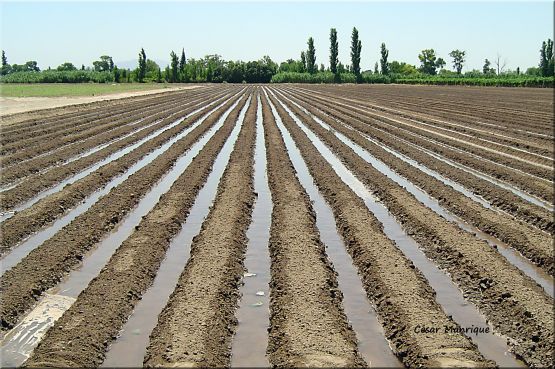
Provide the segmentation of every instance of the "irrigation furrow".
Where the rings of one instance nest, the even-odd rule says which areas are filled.
[[[448,334],[443,327],[460,327],[442,309],[442,305],[435,301],[435,294],[422,274],[401,251],[412,246],[397,224],[388,214],[386,209],[381,210],[370,194],[364,191],[364,187],[353,182],[345,183],[345,171],[340,171],[335,164],[333,168],[309,140],[278,105],[277,110],[300,151],[321,192],[332,208],[339,230],[349,252],[362,277],[365,290],[374,306],[395,354],[409,367],[466,366],[488,366],[492,363],[484,359],[470,340],[461,334]],[[425,327],[442,327],[434,334],[427,334],[421,330]],[[448,286],[440,291],[439,298],[451,292]],[[431,280],[437,284],[442,282],[441,275]],[[428,272],[434,268],[425,268]]]
[[[341,237],[338,232],[332,211],[318,190],[298,148],[285,128],[272,103],[270,106],[284,142],[290,159],[297,174],[299,181],[311,200],[316,216],[316,225],[328,257],[337,275],[338,286],[343,296],[343,306],[347,318],[356,335],[358,350],[365,362],[374,367],[403,367],[402,363],[393,354],[372,306],[367,297],[361,281]]]
[[[135,231],[115,251],[100,272],[90,283],[82,285],[84,289],[70,309],[63,315],[47,333],[26,364],[31,367],[53,366],[98,367],[104,358],[106,347],[115,336],[144,292],[152,283],[172,239],[180,231],[182,222],[187,218],[198,192],[208,177],[217,156],[230,135],[233,142],[232,131],[236,125],[238,114],[246,99],[242,99],[241,105],[237,105],[209,141],[208,137],[198,142],[183,156],[179,158],[174,167],[149,193],[140,203],[149,203],[132,227]],[[110,306],[107,312],[103,307],[101,317],[99,307]],[[60,344],[68,347],[64,351],[59,350]]]
[[[323,117],[326,122],[311,114],[305,109],[304,114],[293,106],[289,105],[296,114],[302,116],[305,122],[310,122],[311,118],[327,129],[338,129],[334,133],[341,141],[352,148],[375,167],[402,186],[408,189],[428,206],[450,221],[455,221],[461,228],[473,232],[480,238],[486,240],[501,253],[542,286],[549,295],[553,293],[553,279],[544,272],[554,275],[552,240],[551,236],[497,212],[483,208],[452,188],[443,185],[433,177],[424,175],[414,170],[414,166],[410,165],[376,146],[354,132]],[[512,249],[513,247],[546,271],[540,271]],[[423,194],[420,189],[433,196],[435,200]],[[392,169],[401,176],[412,182],[408,182],[391,171]],[[451,212],[457,216],[446,213],[445,209]],[[414,182],[419,188],[414,187]]]
[[[452,131],[457,134],[467,138],[479,140],[493,145],[497,145],[530,155],[532,157],[543,158],[552,161],[553,147],[547,143],[543,146],[534,146],[538,152],[535,152],[519,148],[520,144],[531,145],[532,143],[528,141],[522,140],[522,137],[515,137],[507,136],[491,130],[487,130],[471,127],[467,124],[459,124],[435,118],[429,115],[420,114],[413,111],[408,111],[404,109],[394,109],[357,99],[341,97],[345,101],[349,101],[368,108],[372,110],[376,110],[400,116],[410,121],[430,127],[446,131]],[[500,137],[502,142],[496,142],[491,140],[491,136]],[[439,126],[426,122],[437,122]],[[416,120],[415,118],[423,119],[424,121]],[[441,126],[453,127],[455,128],[445,128]],[[467,131],[474,131],[471,135]]]
[[[163,309],[176,286],[179,277],[190,256],[190,248],[194,237],[200,232],[202,224],[207,216],[216,196],[220,181],[229,161],[230,155],[239,132],[240,125],[237,125],[231,133],[231,138],[227,140],[214,162],[213,167],[204,185],[198,194],[179,233],[173,238],[152,284],[143,295],[129,318],[124,324],[117,337],[106,353],[106,359],[102,362],[103,367],[133,366],[138,367],[142,365],[151,332],[157,324],[158,316]],[[237,121],[242,122],[245,114],[244,108]],[[252,112],[247,112],[247,119],[251,119]]]
[[[156,121],[138,131],[132,133],[118,141],[109,144],[94,154],[62,166],[53,168],[45,172],[30,176],[22,184],[0,194],[0,210],[5,211],[10,210],[21,211],[30,206],[42,198],[59,191],[65,186],[85,177],[105,165],[134,150],[151,139],[181,123],[183,117],[185,119],[220,101],[224,97],[215,97],[170,115],[164,119]],[[176,119],[173,123],[167,124],[171,119]],[[7,216],[0,216],[2,222]]]
[[[5,171],[12,169],[15,165],[22,164],[47,156],[55,155],[60,151],[64,150],[65,154],[60,159],[64,164],[70,162],[88,154],[96,149],[99,144],[105,144],[115,140],[119,139],[128,132],[132,132],[144,126],[143,122],[149,123],[154,121],[153,117],[158,118],[180,110],[178,108],[184,108],[192,104],[204,100],[213,95],[205,95],[184,101],[181,99],[171,104],[167,103],[156,104],[153,108],[148,108],[142,109],[142,114],[129,112],[125,118],[129,123],[119,127],[105,131],[101,134],[90,137],[86,137],[82,140],[66,145],[57,146],[49,150],[36,155],[28,155],[23,159],[9,165],[4,162],[3,169]],[[58,138],[49,138],[41,137],[39,143],[48,140],[55,140]],[[34,148],[36,144],[30,144],[25,146],[30,149]],[[47,166],[37,166],[42,170]]]
[[[540,113],[534,110],[539,109],[545,109],[552,97],[544,90],[540,90],[541,94],[533,94],[527,89],[526,94],[518,96],[519,89],[512,89],[511,93],[504,92],[492,97],[494,90],[480,88],[474,89],[464,88],[464,96],[461,96],[462,89],[454,94],[447,94],[448,91],[452,91],[454,87],[435,89],[440,93],[431,99],[422,97],[428,92],[424,86],[404,88],[400,86],[373,86],[369,89],[359,86],[355,88],[347,88],[349,94],[345,94],[345,89],[331,89],[327,85],[325,90],[338,92],[352,97],[382,101],[389,105],[405,109],[410,105],[410,110],[416,112],[420,111],[431,112],[435,115],[439,115],[447,119],[452,119],[453,116],[464,117],[464,123],[470,125],[478,124],[479,125],[494,126],[498,129],[514,129],[514,127],[503,126],[499,123],[522,127],[528,125],[534,120],[541,123],[548,131],[553,122],[552,111]],[[489,120],[497,124],[487,123],[476,121],[476,117]],[[529,109],[515,109],[515,106],[524,106]],[[487,92],[488,97],[480,96],[482,92]],[[534,102],[534,106],[530,105],[526,106],[526,102]],[[402,102],[396,102],[401,95]],[[492,103],[501,103],[493,107]]]
[[[383,129],[394,134],[401,134],[421,140],[420,145],[427,143],[435,152],[440,152],[439,146],[448,150],[457,150],[458,152],[454,159],[460,161],[459,157],[463,154],[476,158],[479,162],[483,159],[510,168],[513,175],[515,170],[519,170],[524,173],[546,180],[552,180],[553,172],[552,166],[534,163],[512,156],[514,160],[509,160],[508,154],[486,148],[478,147],[474,149],[457,144],[447,136],[442,138],[425,132],[416,132],[408,128],[404,128],[391,122],[398,122],[405,126],[411,126],[411,124],[402,122],[398,119],[390,118],[372,113],[358,107],[336,101],[332,103],[328,100],[311,95],[311,98],[321,102],[325,106],[330,107],[356,119],[362,119],[373,125],[377,124]],[[484,151],[486,149],[493,151],[489,154]],[[497,153],[505,155],[504,157],[496,156]],[[478,169],[483,168],[479,165]],[[493,169],[487,168],[486,171]]]
[[[266,351],[268,339],[269,311],[270,259],[268,246],[270,234],[272,203],[266,170],[266,155],[262,117],[262,107],[260,97],[257,93],[256,130],[256,142],[254,156],[254,189],[256,197],[252,212],[252,220],[246,235],[248,240],[244,263],[245,271],[240,289],[240,299],[236,313],[238,324],[232,342],[231,367],[270,367]]]
[[[529,219],[535,223],[537,218],[547,219],[543,226],[550,224],[550,215],[546,210],[537,208],[537,206],[548,208],[546,204],[507,184],[505,185],[497,180],[484,182],[487,178],[469,167],[461,165],[451,160],[457,154],[447,152],[442,154],[447,154],[449,159],[421,146],[415,144],[401,137],[399,132],[389,132],[378,129],[368,124],[364,124],[362,120],[355,118],[350,118],[344,115],[319,104],[315,104],[309,100],[301,99],[314,114],[318,114],[315,110],[325,113],[327,117],[332,118],[372,137],[379,140],[381,144],[394,149],[437,171],[447,177],[452,178],[471,189],[476,193],[482,196],[501,209],[510,213],[524,220]],[[546,199],[553,198],[553,188],[546,182],[537,182],[528,177],[523,179],[524,186],[530,189],[537,188],[536,192],[540,193]],[[505,176],[514,175],[514,171],[506,171]],[[510,190],[512,194],[495,187],[497,186]],[[453,168],[466,170],[462,174]],[[533,214],[539,212],[540,216]],[[474,176],[465,175],[468,173]],[[495,186],[491,186],[492,181]]]
[[[213,120],[232,104],[233,97],[207,112],[198,112],[186,120],[184,119],[174,127],[147,141],[135,150],[112,162],[100,168],[88,176],[41,200],[33,206],[18,213],[0,224],[0,230],[3,235],[0,246],[0,254],[4,255],[9,250],[17,245],[24,248],[17,251],[17,256],[9,256],[16,261],[36,246],[38,241],[56,232],[92,205],[113,188],[121,183],[131,175],[145,166],[167,150],[173,144],[184,137],[206,120],[213,125]],[[53,222],[52,226],[31,237],[22,244],[18,245],[26,237]],[[6,267],[8,261],[7,257],[1,260]],[[218,111],[218,115],[211,115],[213,111]]]
[[[263,99],[263,117],[267,156],[269,185],[272,197],[273,207],[269,246],[271,258],[270,307],[270,323],[268,353],[271,364],[278,367],[291,366],[313,366],[317,367],[340,366],[360,366],[365,364],[358,352],[355,333],[349,328],[346,317],[341,306],[342,294],[338,287],[334,271],[327,257],[316,227],[315,214],[308,196],[299,183],[267,101]]]
[[[550,325],[554,318],[552,309],[553,299],[548,296],[540,286],[509,263],[485,242],[475,239],[473,235],[461,230],[421,204],[410,194],[371,166],[348,147],[340,142],[333,134],[321,127],[313,127],[318,136],[337,153],[347,167],[369,188],[374,192],[419,244],[426,255],[451,275],[453,280],[465,294],[466,298],[474,303],[493,325],[496,331],[511,338],[511,349],[530,366],[544,366],[553,361],[553,329]],[[476,341],[482,336],[477,336]]]
[[[117,128],[115,131],[104,132],[91,137],[86,137],[82,140],[55,149],[47,155],[40,155],[33,157],[29,160],[12,166],[6,169],[0,179],[0,184],[6,185],[31,174],[44,172],[47,168],[66,163],[70,159],[98,145],[109,141],[134,131],[137,127],[131,126]],[[184,108],[181,104],[176,107],[168,111],[163,108],[155,110],[155,114],[146,115],[142,120],[141,125],[144,126],[157,120],[177,113],[190,104],[187,104]]]
[[[253,156],[255,137],[255,122],[256,100],[252,105],[242,129],[236,127],[238,138],[219,186],[215,201],[198,235],[194,238],[191,247],[191,255],[167,304],[160,315],[157,324],[150,337],[150,341],[144,360],[145,366],[185,366],[218,367],[229,366],[230,344],[235,320],[234,313],[237,302],[239,282],[243,271],[242,261],[247,242],[246,233],[250,221],[254,196],[252,175],[253,171]]]
[[[100,119],[109,118],[115,119],[121,116],[136,112],[146,107],[151,107],[170,102],[176,102],[185,98],[192,98],[215,90],[211,89],[201,89],[183,93],[178,92],[147,96],[144,98],[136,97],[128,99],[98,102],[96,109],[80,106],[74,106],[79,110],[71,114],[65,114],[59,115],[49,118],[42,118],[27,120],[30,126],[24,127],[24,122],[19,123],[18,129],[2,127],[7,140],[22,139],[35,137],[55,132],[61,132],[77,128]],[[53,109],[63,111],[69,107],[62,107]]]
[[[119,222],[139,203],[142,197],[174,164],[176,160],[206,133],[208,126],[213,133],[237,104],[240,104],[238,99],[230,108],[224,107],[206,119],[205,124],[198,126],[184,137],[176,142],[149,165],[136,172],[65,227],[30,253],[12,268],[4,273],[0,279],[0,290],[4,302],[0,308],[2,331],[12,328],[23,314],[33,306],[35,300],[48,289],[54,286],[72,269],[79,264],[85,253],[89,250],[106,234],[116,227]]]

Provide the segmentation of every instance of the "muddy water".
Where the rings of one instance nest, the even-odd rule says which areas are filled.
[[[28,254],[43,242],[51,237],[78,216],[86,211],[103,196],[107,194],[114,188],[123,182],[130,176],[150,163],[176,142],[187,135],[192,130],[202,123],[212,112],[216,110],[226,102],[223,102],[205,115],[192,125],[187,128],[178,135],[168,141],[160,147],[150,153],[133,165],[123,174],[115,178],[111,181],[102,189],[93,193],[82,203],[57,220],[51,225],[31,236],[13,249],[10,253],[6,254],[0,261],[0,272],[2,276],[6,270],[10,269]],[[223,117],[227,117],[231,110],[227,110]],[[216,126],[223,124],[221,118]],[[215,132],[214,127],[208,132]]]
[[[386,207],[375,199],[370,191],[356,177],[352,172],[348,170],[329,148],[293,114],[289,112],[299,127],[304,131],[323,157],[330,163],[334,170],[353,191],[364,200],[368,208],[384,226],[384,232],[414,264],[423,274],[436,293],[436,299],[446,313],[452,316],[453,320],[463,327],[490,327],[490,333],[494,329],[479,312],[476,306],[465,300],[461,292],[452,282],[448,275],[440,270],[433,262],[429,260],[419,248],[417,243],[405,233],[401,226],[389,212]],[[524,367],[524,364],[511,353],[504,337],[489,333],[469,336],[478,347],[480,351],[486,358],[494,360],[501,367]]]
[[[449,221],[454,222],[462,229],[474,234],[479,239],[486,241],[490,246],[494,247],[510,262],[543,287],[547,294],[553,297],[554,291],[553,277],[540,268],[535,265],[516,250],[500,240],[480,230],[442,207],[437,200],[405,178],[399,175],[384,163],[342,134],[334,130],[328,125],[312,115],[311,116],[323,127],[333,132],[337,138],[347,145],[367,162],[382,173],[412,194],[422,203]]]
[[[269,312],[270,257],[268,248],[271,222],[272,204],[266,169],[266,152],[262,119],[262,104],[258,95],[257,118],[256,125],[257,129],[254,171],[254,185],[257,196],[253,209],[252,222],[247,232],[248,243],[244,263],[246,270],[243,280],[244,284],[240,289],[241,297],[236,315],[238,323],[232,343],[231,367],[270,367],[266,352],[268,340]]]
[[[423,172],[437,179],[473,200],[474,201],[479,203],[486,208],[490,209],[491,205],[488,201],[481,197],[476,195],[461,185],[445,177],[433,170],[423,165],[407,156],[392,149],[384,145],[370,136],[362,132],[358,132],[352,127],[331,117],[329,118],[332,119],[337,123],[348,129],[356,132],[362,136],[367,140],[383,149],[389,153],[409,164]],[[283,94],[279,94],[282,96],[314,119],[314,120],[325,128],[339,135],[334,129],[300,105]]]
[[[534,280],[543,287],[546,292],[552,297],[554,293],[553,277],[535,265],[517,251],[502,241],[480,230],[442,207],[437,200],[432,197],[411,182],[396,173],[385,164],[373,156],[368,152],[338,132],[333,132],[339,139],[375,168],[414,195],[416,199],[450,222],[455,222],[462,229],[474,234],[478,239],[486,241],[491,246],[496,248],[508,261]]]
[[[173,239],[152,285],[145,293],[119,334],[117,339],[109,348],[103,367],[141,367],[151,332],[157,324],[158,316],[165,306],[178,281],[179,277],[189,258],[191,244],[194,236],[199,233],[203,222],[206,217],[215,198],[220,180],[226,167],[243,122],[246,111],[250,103],[250,99],[241,111],[236,125],[215,161],[213,168],[205,184],[198,195],[187,219],[178,235]]]
[[[479,178],[487,181],[502,188],[510,191],[514,194],[531,203],[544,208],[553,212],[554,208],[553,205],[541,199],[522,190],[515,186],[496,178],[477,170],[451,160],[431,150],[424,148],[402,138],[395,136],[395,138],[407,145],[424,152],[458,169],[462,170]],[[551,181],[507,166],[459,149],[420,136],[403,128],[397,127],[410,135],[426,141],[431,142],[439,146],[465,154],[469,155],[477,159],[488,162],[492,164],[514,170],[538,180],[549,182]],[[386,150],[387,147],[378,142],[374,142]],[[393,135],[376,127],[375,127],[387,135]],[[337,121],[341,124],[353,129],[342,122]],[[337,120],[332,117],[332,119]]]
[[[123,241],[129,237],[145,215],[154,208],[161,195],[168,191],[171,186],[215,133],[223,124],[226,118],[239,102],[239,99],[222,115],[216,124],[183,155],[176,161],[174,166],[149,191],[123,221],[98,244],[95,249],[90,251],[84,258],[83,263],[79,269],[74,270],[57,286],[51,289],[40,299],[39,304],[22,320],[24,321],[30,317],[37,316],[32,326],[35,330],[32,336],[25,341],[19,341],[14,338],[28,336],[31,332],[24,332],[19,335],[15,335],[13,340],[4,340],[0,349],[1,356],[8,358],[12,361],[22,357],[28,357],[47,331],[61,315],[57,313],[64,307],[62,314],[71,304],[64,305],[55,310],[57,317],[36,310],[43,309],[41,303],[53,297],[61,296],[76,299],[94,277],[98,275],[100,271]],[[23,364],[20,361],[17,365]]]
[[[2,213],[0,215],[0,223],[14,215],[14,211],[21,211],[32,206],[34,204],[44,198],[63,189],[66,185],[71,184],[83,178],[92,173],[101,167],[111,162],[120,158],[136,149],[146,142],[181,123],[187,118],[210,106],[215,104],[222,99],[218,99],[176,120],[170,124],[160,129],[131,145],[125,148],[115,152],[92,166],[60,182],[47,190],[41,192],[32,198],[16,207],[13,211]],[[205,120],[209,113],[202,117],[197,123],[186,129],[183,133],[189,132],[200,123]],[[157,123],[158,121],[140,129],[142,130],[149,127]],[[137,133],[139,131],[136,131],[131,134]],[[215,107],[210,113],[216,109]]]
[[[333,213],[319,192],[295,143],[284,126],[272,103],[269,103],[286,145],[289,156],[297,173],[297,177],[313,202],[313,207],[316,214],[316,223],[322,241],[326,247],[326,252],[335,269],[339,287],[343,294],[343,307],[346,315],[357,337],[359,352],[368,365],[380,367],[404,367],[393,353],[385,336],[381,325],[378,320],[374,309],[368,300],[360,278],[340,236],[337,231]]]

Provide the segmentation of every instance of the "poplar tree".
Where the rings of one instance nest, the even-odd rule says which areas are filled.
[[[139,82],[143,82],[146,74],[146,54],[143,48],[142,48],[139,54],[139,59],[138,76],[138,80]]]
[[[171,81],[169,82],[174,82],[172,83],[178,82],[178,71],[179,63],[178,58],[174,51],[171,51],[170,55],[171,61]]]
[[[306,72],[307,70],[307,65],[306,54],[303,50],[301,53],[301,58],[302,68],[303,68],[302,72]]]
[[[380,62],[381,70],[381,74],[386,75],[390,74],[389,73],[388,56],[389,52],[387,48],[386,47],[385,43],[381,43],[381,57]]]
[[[316,59],[314,43],[314,41],[312,37],[311,36],[308,40],[308,49],[306,55],[306,64],[307,64],[306,68],[308,72],[308,73],[313,74],[317,72]]]
[[[351,48],[351,70],[355,75],[358,83],[361,78],[360,67],[361,51],[362,45],[361,47],[361,42],[358,35],[358,31],[355,26],[352,31]]]
[[[335,28],[331,28],[330,33],[330,69],[332,73],[337,74],[338,56],[338,49],[337,32]]]

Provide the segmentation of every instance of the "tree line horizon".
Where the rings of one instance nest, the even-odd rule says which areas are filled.
[[[466,59],[466,50],[453,49],[449,54],[453,70],[446,69],[447,62],[436,54],[435,49],[423,49],[418,56],[420,66],[394,60],[389,62],[389,51],[385,43],[380,44],[380,60],[374,64],[374,69],[361,70],[362,41],[360,40],[357,28],[353,27],[351,35],[350,64],[343,65],[338,58],[339,43],[336,28],[330,28],[329,45],[329,63],[327,67],[321,62],[318,66],[314,39],[309,36],[306,50],[301,51],[299,59],[288,59],[278,65],[268,55],[256,61],[227,61],[217,54],[209,55],[199,59],[191,58],[187,60],[184,47],[179,57],[172,49],[170,53],[170,62],[163,70],[155,61],[148,59],[144,47],[139,51],[138,65],[135,69],[119,68],[115,65],[111,56],[104,55],[92,63],[92,68],[82,65],[80,69],[70,62],[63,63],[55,69],[40,70],[36,61],[29,61],[21,65],[16,64],[10,65],[3,49],[0,83],[31,83],[35,82],[52,83],[106,82],[125,83],[135,82],[168,83],[223,83],[284,83],[289,82],[312,83],[425,83],[437,84],[522,85],[552,86],[555,69],[552,40],[543,41],[540,50],[540,61],[537,67],[529,67],[523,73],[518,66],[516,70],[505,70],[506,63],[499,54],[492,60],[485,58],[482,70],[473,70],[462,72]]]

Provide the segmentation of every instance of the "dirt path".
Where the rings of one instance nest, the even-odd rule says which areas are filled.
[[[216,133],[175,182],[167,193],[163,195],[157,204],[143,219],[133,234],[121,245],[101,272],[80,295],[73,305],[49,331],[26,364],[31,367],[58,367],[62,366],[83,367],[95,367],[100,365],[105,355],[105,348],[117,334],[144,292],[151,284],[154,278],[172,238],[178,233],[187,217],[199,191],[208,177],[217,156],[232,131],[242,106],[240,103],[227,118],[225,123]],[[59,351],[60,345],[66,346],[65,350]]]
[[[0,116],[6,116],[5,122],[17,122],[32,117],[37,113],[43,115],[43,110],[69,106],[73,106],[64,110],[69,111],[75,109],[74,105],[87,104],[100,101],[115,100],[125,98],[163,93],[171,91],[176,91],[199,88],[203,86],[181,86],[179,87],[173,87],[156,90],[138,91],[96,96],[68,97],[0,97]],[[17,117],[12,116],[16,114],[21,115]]]

